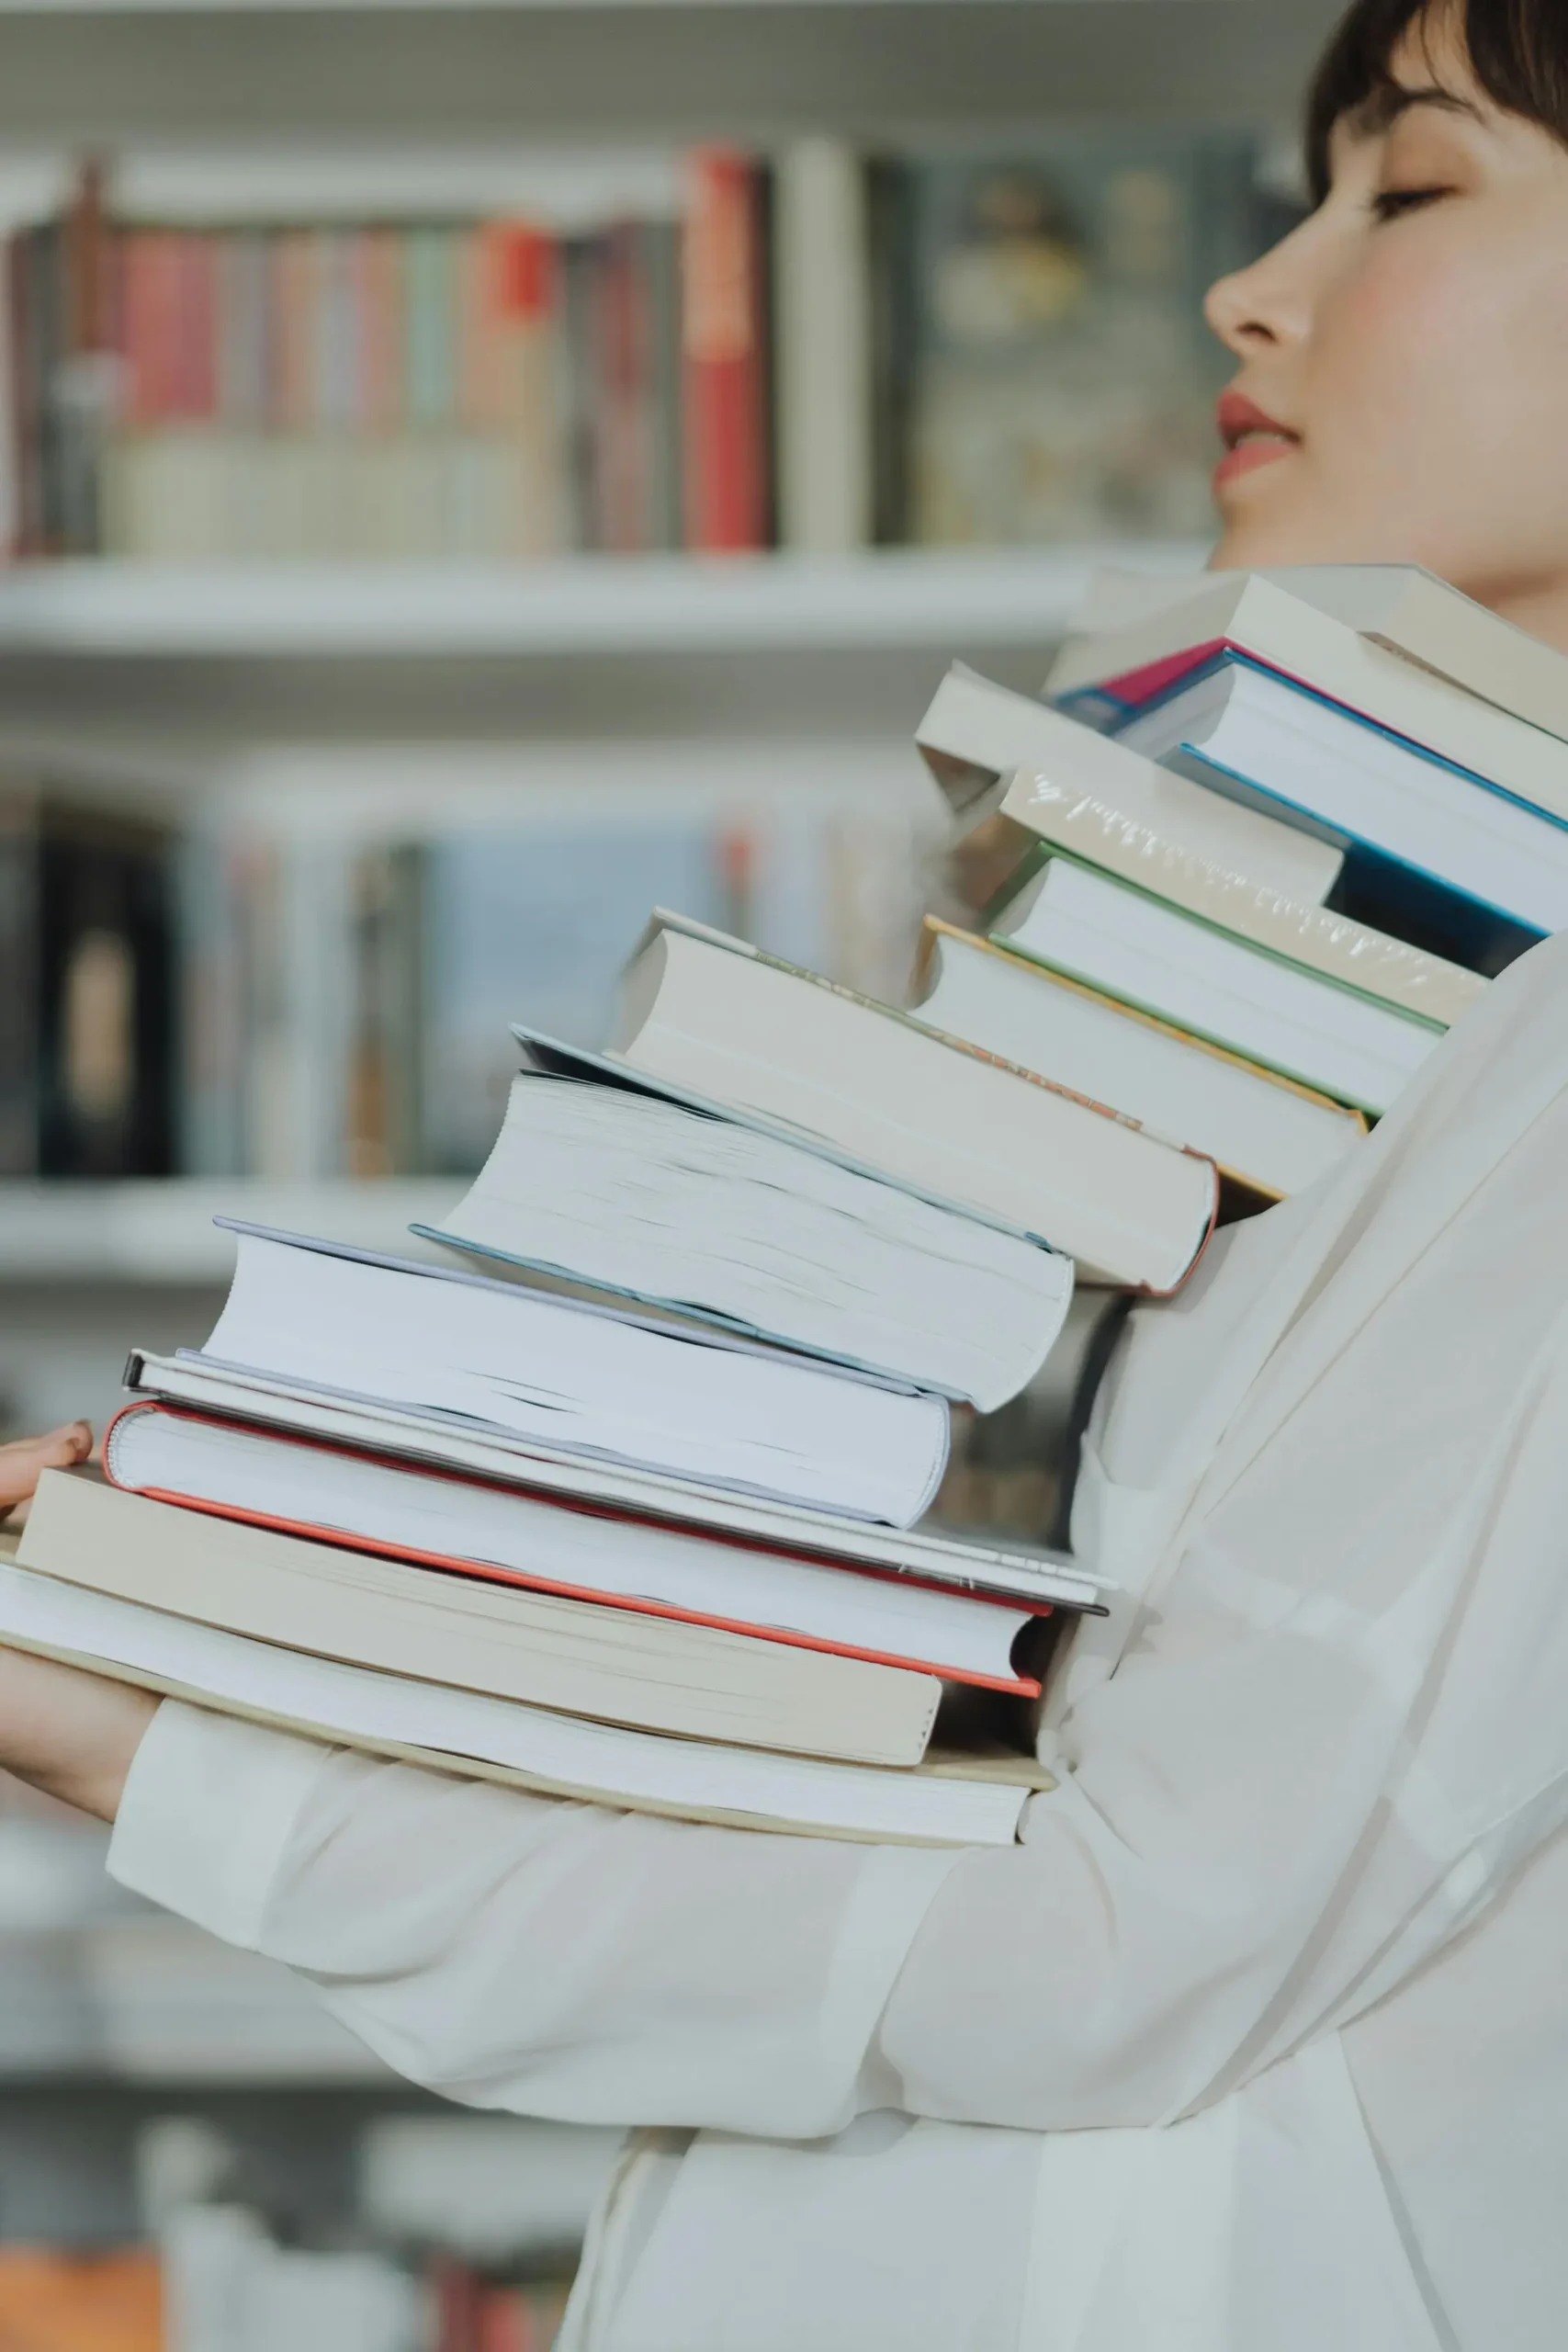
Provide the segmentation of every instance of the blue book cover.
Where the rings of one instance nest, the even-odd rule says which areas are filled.
[[[1513,910],[1458,888],[1451,882],[1321,819],[1312,809],[1216,761],[1202,746],[1186,742],[1162,759],[1159,764],[1258,811],[1316,834],[1343,851],[1345,866],[1327,904],[1335,910],[1483,974],[1495,975],[1546,935],[1541,928],[1521,920]],[[1349,718],[1490,797],[1524,808],[1554,834],[1564,830],[1560,820],[1480,776],[1241,653],[1230,650],[1178,678],[1164,693],[1136,706],[1117,703],[1101,686],[1063,698],[1060,707],[1099,731],[1116,735],[1214,675],[1238,668],[1267,678],[1281,691]]]

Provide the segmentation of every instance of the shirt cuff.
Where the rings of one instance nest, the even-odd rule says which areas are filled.
[[[239,1947],[258,1949],[268,1903],[292,1833],[331,1749],[316,1743],[166,1698],[143,1736],[127,1779],[107,1857],[107,1871],[116,1881]]]

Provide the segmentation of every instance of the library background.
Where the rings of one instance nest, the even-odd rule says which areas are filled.
[[[942,825],[911,733],[951,659],[1034,691],[1088,572],[1103,556],[1179,571],[1201,560],[1221,354],[1198,323],[1202,287],[1280,234],[1300,201],[1291,138],[1296,91],[1333,9],[1316,0],[375,0],[0,1],[0,1414],[9,1433],[113,1409],[126,1349],[197,1345],[216,1315],[232,1252],[215,1214],[390,1249],[444,1216],[492,1141],[509,1081],[508,1018],[592,1046],[649,903],[670,905],[879,996],[900,998]],[[0,2347],[154,2352],[544,2352],[612,2139],[442,2108],[391,2078],[287,1978],[123,1897],[101,1875],[101,1834],[6,1789],[0,1816]],[[1058,1349],[1036,1389],[964,1431],[940,1507],[953,1524],[1041,1537],[1054,1523],[1053,1441],[1071,1406],[1075,1353]]]

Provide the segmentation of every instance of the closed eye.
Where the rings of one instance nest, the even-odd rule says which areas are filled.
[[[1393,189],[1379,192],[1371,200],[1371,210],[1378,223],[1387,222],[1430,205],[1453,193],[1450,186],[1435,185],[1430,187]]]

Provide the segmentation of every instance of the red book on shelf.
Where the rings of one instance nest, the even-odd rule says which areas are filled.
[[[506,435],[511,458],[504,542],[510,553],[536,557],[558,554],[564,541],[563,517],[569,461],[561,380],[562,334],[560,243],[551,232],[526,221],[502,221],[482,230],[487,318],[486,397],[494,402],[494,421]]]
[[[449,1493],[459,1514],[465,1490],[493,1499],[496,1483],[415,1460],[371,1454],[330,1441],[234,1424],[143,1400],[122,1408],[105,1432],[102,1466],[109,1484],[155,1501],[337,1547],[480,1580],[509,1585],[801,1648],[940,1676],[942,1679],[1032,1697],[1039,1695],[1039,1680],[1014,1671],[1008,1653],[1031,1619],[1053,1613],[1048,1603],[974,1594],[942,1598],[960,1612],[982,1611],[984,1638],[969,1658],[911,1654],[897,1645],[900,1591],[912,1580],[867,1568],[829,1567],[818,1571],[830,1581],[888,1588],[888,1647],[824,1637],[773,1621],[771,1610],[792,1603],[766,1574],[773,1560],[798,1608],[797,1572],[804,1564],[782,1551],[734,1538],[719,1545],[720,1554],[751,1555],[757,1562],[757,1583],[747,1587],[756,1614],[746,1614],[738,1581],[735,1614],[680,1605],[642,1592],[576,1584],[476,1555],[432,1551],[380,1532],[369,1535],[342,1522],[356,1515],[354,1498],[342,1498],[343,1519],[313,1520],[305,1510],[268,1509],[216,1498],[220,1480],[152,1476],[135,1436],[159,1425],[222,1430],[254,1441],[270,1493],[294,1498],[310,1457],[390,1471],[419,1483],[405,1500],[429,1524],[433,1500]],[[593,1520],[627,1521],[628,1513],[578,1498],[517,1496],[519,1508],[565,1511]],[[693,1531],[681,1538],[702,1548],[715,1540]],[[975,1661],[987,1655],[991,1671]]]
[[[122,260],[121,332],[126,375],[125,414],[132,428],[157,428],[180,413],[178,357],[181,343],[182,277],[182,239],[176,232],[134,229],[125,235]]]
[[[628,220],[611,223],[601,238],[594,304],[593,401],[595,418],[593,482],[597,544],[615,553],[642,552],[654,543],[652,481],[653,331],[650,297],[638,224]]]
[[[763,548],[769,537],[769,423],[766,373],[766,264],[761,169],[750,157],[730,150],[707,147],[689,157],[682,265],[685,524],[688,547],[703,552],[749,551]]]
[[[175,242],[176,334],[173,356],[172,413],[181,422],[211,423],[218,415],[218,239],[206,232],[182,234]]]

